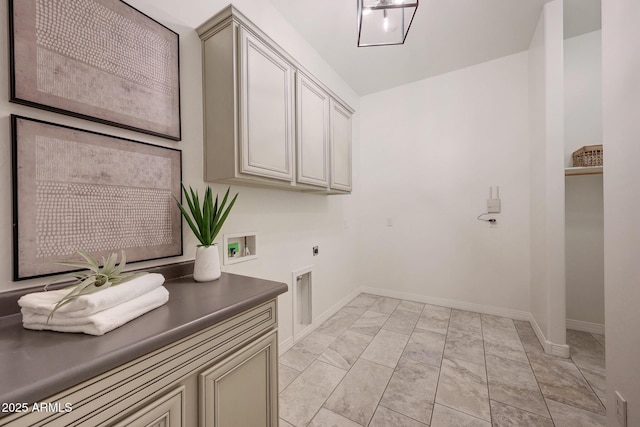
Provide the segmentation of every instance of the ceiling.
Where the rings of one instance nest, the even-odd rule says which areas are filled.
[[[544,3],[551,0],[421,0],[419,7],[404,45],[360,48],[356,47],[357,33],[356,0],[269,0],[292,25],[358,94],[365,95],[519,52],[527,49]],[[598,29],[600,24],[600,0],[565,0],[565,36],[573,36]]]

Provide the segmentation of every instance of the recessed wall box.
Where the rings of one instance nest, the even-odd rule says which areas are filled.
[[[223,259],[223,264],[228,265],[246,261],[258,258],[257,239],[257,233],[253,232],[246,232],[242,233],[224,234],[224,245],[222,249],[224,254]]]

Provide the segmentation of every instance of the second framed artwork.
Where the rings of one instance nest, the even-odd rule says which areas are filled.
[[[179,35],[120,0],[10,0],[11,101],[142,132],[174,140],[181,140],[179,69]]]
[[[105,256],[125,249],[128,261],[138,261],[182,255],[182,218],[175,199],[181,200],[181,151],[12,115],[13,153],[13,201],[14,281],[72,270],[55,263],[72,259],[78,250],[84,250],[95,256]]]

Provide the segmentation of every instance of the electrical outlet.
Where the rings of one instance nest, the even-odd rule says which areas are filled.
[[[319,253],[319,247],[317,246],[315,246],[312,248],[313,256],[317,256]]]
[[[617,390],[615,393],[615,404],[616,418],[620,427],[627,427],[627,402]]]

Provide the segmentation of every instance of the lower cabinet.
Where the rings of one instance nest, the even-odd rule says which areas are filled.
[[[277,342],[276,333],[272,332],[248,347],[232,355],[199,375],[200,401],[200,427],[278,427],[277,386]]]
[[[116,423],[113,427],[186,427],[185,412],[185,387],[181,386],[164,396],[152,402],[120,422]]]
[[[277,301],[273,299],[255,307],[81,383],[50,397],[45,401],[71,405],[72,411],[47,413],[42,412],[16,413],[0,418],[0,426],[23,427],[101,426],[122,427],[192,427],[201,426],[230,427],[278,427]]]

